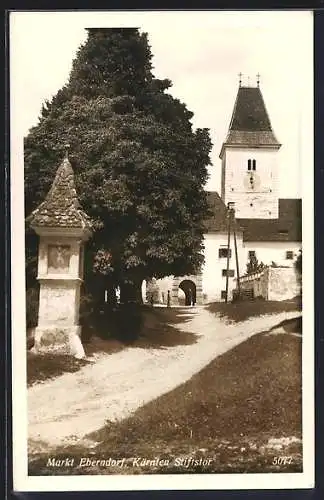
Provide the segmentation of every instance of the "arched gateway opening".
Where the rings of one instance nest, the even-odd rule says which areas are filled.
[[[179,289],[181,289],[184,293],[185,297],[184,298],[184,305],[186,306],[195,305],[196,303],[196,287],[195,283],[191,280],[184,280],[179,284]]]

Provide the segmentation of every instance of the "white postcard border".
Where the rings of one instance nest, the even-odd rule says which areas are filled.
[[[48,476],[40,477],[27,475],[27,409],[25,303],[25,279],[24,208],[23,139],[19,132],[19,115],[24,112],[15,105],[15,68],[11,66],[11,82],[10,86],[11,106],[10,112],[11,130],[10,146],[11,150],[11,252],[12,328],[12,386],[13,408],[13,471],[15,491],[93,491],[136,490],[253,489],[271,489],[312,488],[314,484],[314,303],[314,235],[313,227],[314,209],[313,140],[309,141],[307,148],[302,154],[308,158],[308,170],[304,169],[302,173],[303,191],[303,363],[303,449],[304,473],[282,474],[217,474],[149,475],[127,476],[123,475],[83,476]],[[310,103],[308,116],[303,117],[305,128],[313,138],[313,57],[310,57],[310,67],[303,70],[309,72],[311,81],[305,90],[305,99]],[[132,13],[114,13],[111,26],[132,25],[139,20],[139,16],[149,14],[136,12]],[[235,14],[233,21],[241,24],[243,16]],[[10,54],[13,59],[14,43],[10,48]],[[166,15],[156,11],[154,15]]]

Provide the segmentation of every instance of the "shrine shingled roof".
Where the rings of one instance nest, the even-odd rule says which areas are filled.
[[[90,220],[86,213],[82,210],[76,193],[73,169],[67,156],[59,167],[52,185],[45,199],[32,213],[27,219],[32,227],[45,227],[80,228],[91,227]]]

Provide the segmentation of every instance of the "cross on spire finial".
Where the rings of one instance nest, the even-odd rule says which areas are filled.
[[[243,77],[242,72],[241,72],[238,74],[239,78],[239,87],[241,87],[242,81],[242,75]]]
[[[257,76],[257,85],[259,88],[260,84],[260,78],[261,76],[259,72],[256,76]]]

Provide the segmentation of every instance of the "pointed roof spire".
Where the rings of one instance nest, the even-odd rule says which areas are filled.
[[[260,75],[257,75],[258,87],[241,86],[239,87],[230,124],[228,134],[221,151],[221,157],[224,145],[231,145],[251,147],[270,146],[280,148],[281,144],[278,141],[273,131],[270,120],[259,85],[259,81]]]
[[[230,130],[253,131],[272,131],[271,123],[265,105],[261,91],[258,87],[241,86],[238,91],[237,97],[230,126]]]
[[[75,187],[74,176],[73,170],[70,162],[68,158],[68,149],[66,155],[58,169],[52,185],[44,201],[32,213],[28,218],[32,227],[47,226],[47,227],[76,228],[80,228],[91,227],[90,220],[88,216],[81,210]]]

